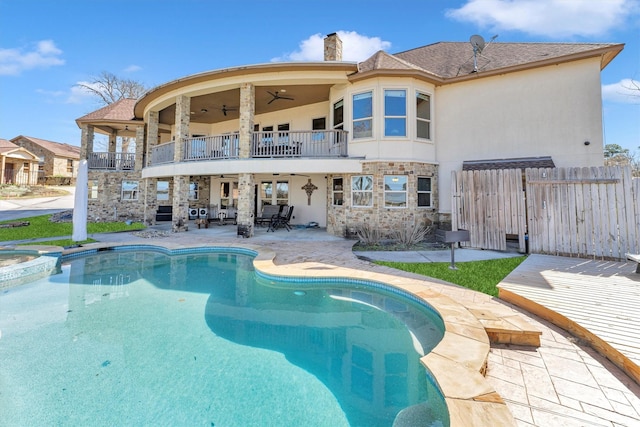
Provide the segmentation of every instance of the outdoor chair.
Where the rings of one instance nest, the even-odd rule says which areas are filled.
[[[283,205],[263,205],[260,215],[256,217],[254,223],[259,226],[269,225],[270,227],[273,218],[279,216],[281,211],[282,211]]]
[[[285,206],[281,213],[274,217],[270,223],[268,231],[274,231],[279,228],[283,227],[290,231],[291,229],[289,222],[292,216],[294,206]]]

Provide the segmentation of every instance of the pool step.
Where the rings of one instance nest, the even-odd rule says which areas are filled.
[[[483,326],[492,344],[509,344],[538,347],[540,346],[540,340],[541,332],[524,320],[518,314],[510,313],[496,313],[494,310],[485,308],[468,308],[471,313],[478,319]]]

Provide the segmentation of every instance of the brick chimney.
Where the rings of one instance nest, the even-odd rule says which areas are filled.
[[[342,42],[337,33],[331,33],[324,38],[324,61],[342,61]]]

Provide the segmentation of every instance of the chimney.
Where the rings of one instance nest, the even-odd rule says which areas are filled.
[[[337,33],[331,33],[325,37],[324,42],[324,61],[342,61],[342,42]]]

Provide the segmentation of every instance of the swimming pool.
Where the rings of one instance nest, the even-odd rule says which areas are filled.
[[[140,425],[144,424],[228,426],[233,425],[390,425],[402,409],[420,414],[426,426],[449,425],[445,402],[419,359],[441,340],[444,328],[438,314],[416,299],[381,286],[357,281],[315,280],[278,280],[256,274],[249,251],[192,250],[168,256],[167,251],[122,249],[67,259],[60,274],[22,286],[4,289],[0,297],[0,359],[2,363],[0,390],[0,411],[12,425],[44,424]]]

